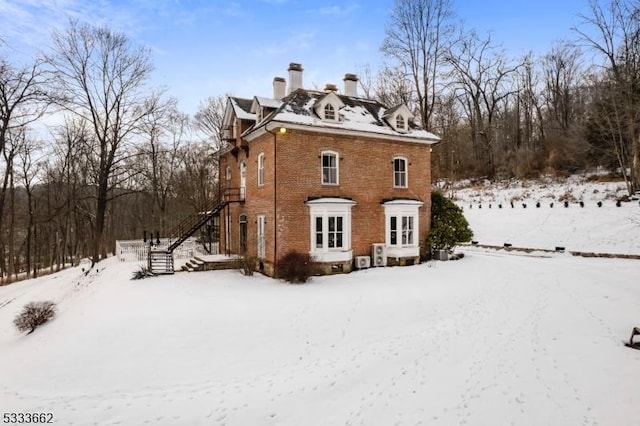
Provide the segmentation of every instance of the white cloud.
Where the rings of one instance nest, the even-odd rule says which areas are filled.
[[[336,5],[323,7],[309,10],[308,13],[312,14],[327,15],[331,16],[342,17],[347,16],[351,14],[360,7],[357,3],[352,3],[347,5]]]

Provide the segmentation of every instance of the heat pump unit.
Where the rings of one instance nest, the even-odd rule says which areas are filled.
[[[373,266],[379,267],[386,266],[387,263],[386,248],[384,243],[372,244],[372,252]]]
[[[365,269],[370,267],[371,262],[371,258],[368,256],[357,256],[355,259],[355,264],[357,269]]]

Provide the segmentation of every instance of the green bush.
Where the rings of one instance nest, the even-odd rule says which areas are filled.
[[[133,280],[137,280],[155,276],[155,275],[151,270],[146,267],[141,266],[139,270],[135,271],[131,279]]]
[[[22,332],[28,331],[28,334],[32,333],[39,326],[52,319],[55,315],[55,303],[48,301],[42,301],[40,302],[31,302],[24,306],[23,310],[13,321],[18,330]]]
[[[312,262],[308,253],[303,253],[295,251],[290,251],[278,260],[277,267],[277,277],[291,283],[306,283],[312,274]]]
[[[472,241],[473,233],[469,225],[462,212],[462,209],[439,192],[432,192],[431,197],[431,229],[428,234],[427,239],[427,246],[432,250],[450,250],[460,243]]]

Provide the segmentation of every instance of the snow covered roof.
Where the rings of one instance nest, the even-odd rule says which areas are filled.
[[[251,112],[251,108],[253,100],[249,99],[233,97],[229,97],[229,101],[237,118],[245,120],[255,120],[256,118],[255,114]]]
[[[264,97],[255,96],[252,103],[251,107],[251,111],[256,111],[257,106],[268,108],[277,109],[282,105],[282,101],[275,99],[268,98]]]
[[[390,109],[376,101],[362,98],[332,93],[340,99],[344,106],[338,110],[339,121],[322,120],[314,111],[314,105],[329,94],[325,92],[298,89],[280,101],[272,100],[281,104],[258,125],[251,127],[244,133],[243,137],[257,136],[271,122],[287,125],[305,126],[311,129],[321,129],[363,133],[386,138],[391,137],[423,143],[434,144],[440,141],[439,137],[432,133],[422,129],[412,122],[409,123],[409,129],[404,132],[396,131],[385,119],[385,115]]]

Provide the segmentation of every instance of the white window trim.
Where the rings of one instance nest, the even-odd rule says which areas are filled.
[[[332,103],[331,102],[327,102],[323,107],[323,118],[325,121],[329,121],[333,122],[338,121],[338,108]],[[334,117],[333,118],[327,117],[327,111],[328,107],[330,107],[332,112],[333,112]]]
[[[346,105],[342,101],[335,93],[331,92],[324,97],[317,101],[313,107],[315,112],[321,120],[331,123],[341,123],[339,110]],[[335,114],[333,119],[326,117],[325,112],[325,107],[329,104],[332,106]]]
[[[393,159],[392,163],[393,173],[392,180],[393,178],[393,187],[396,188],[408,188],[409,178],[408,174],[408,170],[409,162],[407,158],[403,156],[394,156]],[[405,183],[404,185],[396,185],[396,170],[395,166],[396,164],[396,160],[400,160],[404,161],[405,169],[404,171]]]
[[[407,119],[403,114],[399,113],[397,113],[395,118],[396,130],[401,131],[406,131],[407,129]],[[399,120],[402,120],[402,126],[399,125]]]
[[[241,161],[238,166],[239,167],[240,183],[239,187],[240,185],[241,192],[245,192],[244,191],[246,187],[247,167],[246,161]]]
[[[256,251],[258,259],[264,259],[266,256],[266,215],[257,215],[256,238]]]
[[[355,201],[338,198],[323,198],[315,200],[309,201],[305,203],[309,208],[310,249],[309,254],[316,262],[346,262],[353,260],[353,252],[351,248],[351,234],[352,230],[351,225],[351,209],[356,203]],[[328,218],[332,216],[338,216],[343,217],[343,229],[342,233],[343,243],[343,247],[339,248],[328,248]],[[322,217],[323,223],[323,247],[318,248],[315,243],[316,217]]]
[[[265,183],[264,174],[265,173],[264,168],[264,161],[265,155],[264,153],[260,153],[257,160],[258,164],[257,171],[257,185],[262,187]]]
[[[320,159],[320,163],[321,169],[320,171],[321,185],[330,186],[339,186],[340,182],[340,166],[339,168],[340,161],[340,157],[338,152],[330,150],[325,150],[321,152]],[[336,183],[324,182],[324,162],[323,160],[325,155],[331,155],[335,156],[335,160],[336,164],[335,168],[336,170]]]
[[[385,215],[385,244],[388,257],[417,257],[421,254],[419,245],[421,236],[419,233],[420,229],[419,220],[419,209],[424,203],[420,201],[412,200],[393,200],[383,204]],[[401,236],[402,232],[402,217],[413,217],[413,243],[403,245]],[[391,226],[391,217],[398,217],[397,221],[399,234],[396,239],[396,244],[392,245],[390,236]]]

